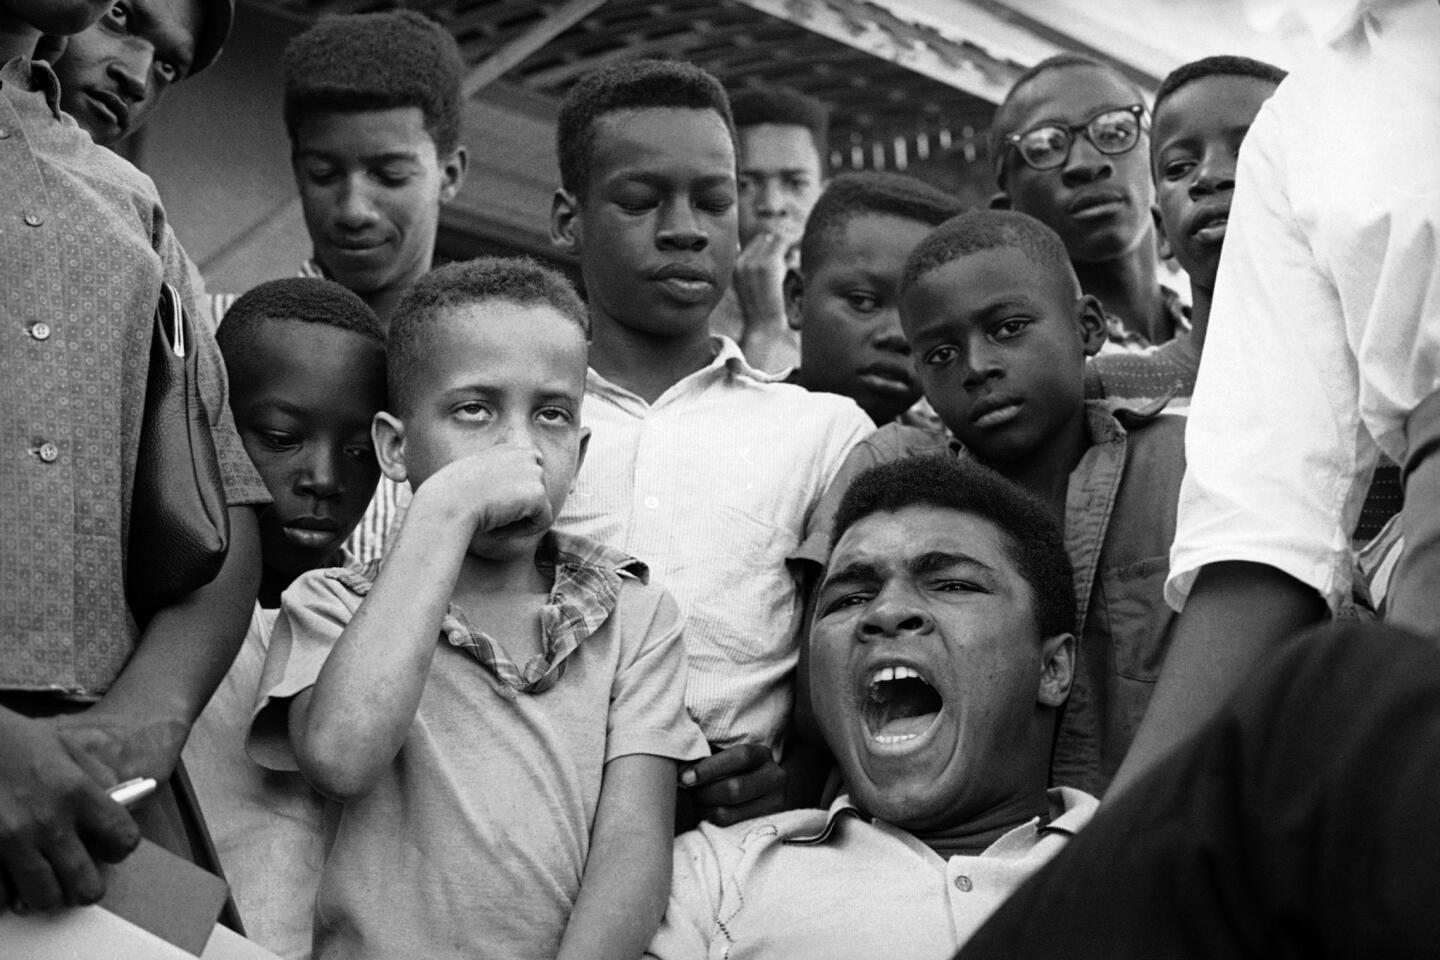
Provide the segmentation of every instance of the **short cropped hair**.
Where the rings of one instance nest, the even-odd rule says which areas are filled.
[[[765,124],[770,124],[803,127],[809,131],[823,170],[826,164],[829,148],[829,109],[824,102],[786,86],[744,88],[729,94],[735,128],[740,129]]]
[[[812,209],[806,222],[800,245],[802,271],[813,271],[824,258],[827,246],[859,215],[889,215],[937,227],[964,210],[963,204],[956,198],[911,176],[887,172],[856,172],[841,174],[830,181]]]
[[[900,287],[902,294],[927,273],[965,256],[989,250],[1007,248],[1020,251],[1045,274],[1053,275],[1070,284],[1079,292],[1078,280],[1063,242],[1053,230],[1035,218],[1017,211],[978,209],[969,211],[947,221],[931,233],[912,251],[904,267]]]
[[[404,294],[393,313],[386,338],[388,390],[392,406],[403,415],[408,406],[411,385],[422,375],[427,355],[423,342],[425,329],[442,313],[457,306],[499,301],[525,306],[547,306],[575,324],[588,341],[589,327],[587,310],[569,281],[557,271],[529,258],[482,257],[438,267],[422,277]]]
[[[458,147],[461,122],[461,79],[465,66],[454,37],[440,25],[412,10],[324,17],[286,44],[282,58],[285,124],[293,142],[302,119],[311,112],[363,112],[417,106],[423,115],[425,130],[435,142],[439,156],[447,156]]]
[[[1203,58],[1180,66],[1165,77],[1157,91],[1152,113],[1158,112],[1160,105],[1179,89],[1194,81],[1213,76],[1251,77],[1277,85],[1288,75],[1287,71],[1268,63],[1242,56],[1218,55]]]
[[[1059,521],[1042,501],[992,470],[977,463],[939,454],[908,457],[876,465],[855,476],[842,498],[834,517],[831,550],[853,524],[873,514],[895,512],[910,506],[930,506],[972,515],[992,523],[1006,535],[1007,553],[1034,594],[1033,612],[1040,638],[1073,632],[1076,628],[1076,607],[1072,570]]]
[[[562,104],[557,124],[557,148],[562,188],[581,200],[588,189],[598,122],[607,114],[626,110],[660,108],[688,108],[714,111],[723,121],[733,143],[737,142],[729,102],[723,87],[715,77],[697,66],[683,61],[642,59],[602,67],[585,75],[568,92]]]
[[[357,295],[340,284],[329,280],[297,277],[268,281],[257,286],[238,298],[226,313],[216,332],[216,340],[227,364],[236,367],[248,356],[262,335],[265,325],[274,321],[290,321],[316,324],[352,332],[383,346],[385,337],[381,323],[371,308]]]
[[[1003,180],[1005,168],[1004,160],[1005,137],[1013,132],[1014,120],[1011,114],[1013,105],[1025,86],[1040,75],[1057,69],[1076,68],[1090,68],[1108,73],[1129,89],[1135,103],[1145,104],[1145,96],[1136,83],[1112,65],[1090,57],[1075,53],[1063,52],[1044,59],[1024,71],[1017,77],[994,114],[989,134],[989,147],[996,166],[998,176]]]

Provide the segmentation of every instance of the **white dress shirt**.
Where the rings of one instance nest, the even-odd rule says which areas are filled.
[[[680,380],[651,404],[590,370],[581,421],[593,431],[587,455],[556,527],[606,543],[648,564],[654,581],[669,589],[686,616],[687,706],[712,744],[724,747],[751,740],[777,748],[790,712],[801,599],[786,560],[799,544],[811,514],[849,450],[875,426],[849,397],[807,391],[750,368],[732,340],[715,336],[716,356],[708,366]]]
[[[1378,450],[1403,463],[1405,417],[1440,384],[1440,5],[1433,0],[1370,0],[1345,17],[1315,60],[1291,75],[1261,110],[1241,149],[1235,194],[1187,436],[1188,471],[1183,486],[1166,599],[1181,607],[1200,567],[1217,561],[1242,560],[1274,566],[1314,588],[1336,609],[1350,591],[1352,559],[1349,540]]]

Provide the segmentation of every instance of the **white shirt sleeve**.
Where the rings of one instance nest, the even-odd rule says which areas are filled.
[[[1287,130],[1283,86],[1252,125],[1240,156],[1235,194],[1186,439],[1187,470],[1182,487],[1165,597],[1180,610],[1201,566],[1220,561],[1249,561],[1274,566],[1316,589],[1334,609],[1349,590],[1352,563],[1348,537],[1366,490],[1362,480],[1374,465],[1375,447],[1360,420],[1357,370],[1335,284],[1317,258],[1304,224],[1292,205],[1289,188],[1316,159],[1317,142],[1298,125]]]

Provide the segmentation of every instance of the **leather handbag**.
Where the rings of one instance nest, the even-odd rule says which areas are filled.
[[[225,497],[209,419],[199,392],[197,344],[177,290],[166,282],[156,309],[129,524],[126,579],[127,598],[138,623],[145,623],[153,614],[216,578],[225,560],[229,537]]]

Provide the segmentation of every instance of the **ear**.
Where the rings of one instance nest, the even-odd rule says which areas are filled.
[[[1074,661],[1076,642],[1073,634],[1063,633],[1041,640],[1041,666],[1037,696],[1037,702],[1047,707],[1058,708],[1066,701],[1074,677]]]
[[[588,449],[588,443],[591,436],[591,430],[587,427],[582,427],[580,433],[580,439],[575,468],[577,476],[585,460]]]
[[[550,219],[550,237],[552,245],[560,252],[575,255],[581,252],[582,245],[583,225],[580,215],[580,204],[576,197],[561,187],[556,190],[552,200]]]
[[[382,411],[376,413],[372,421],[372,440],[381,469],[385,476],[396,483],[404,482],[408,477],[404,456],[404,425],[402,421],[389,413]]]
[[[440,166],[442,175],[442,184],[440,194],[440,199],[443,204],[454,199],[463,185],[468,167],[468,154],[465,146],[457,146],[448,157],[443,158]]]
[[[1005,191],[1001,190],[992,195],[989,201],[989,208],[995,210],[1009,210],[1014,208],[1010,197]]]
[[[1158,251],[1161,258],[1168,260],[1173,258],[1174,254],[1166,233],[1159,205],[1151,204],[1151,213],[1156,233]]]
[[[1095,356],[1105,344],[1107,333],[1107,323],[1103,308],[1099,300],[1094,295],[1084,295],[1075,301],[1075,320],[1081,336],[1086,357]]]
[[[804,290],[804,278],[800,271],[794,268],[788,268],[782,282],[782,289],[786,316],[789,328],[798,331],[802,329],[803,318],[802,313]]]

